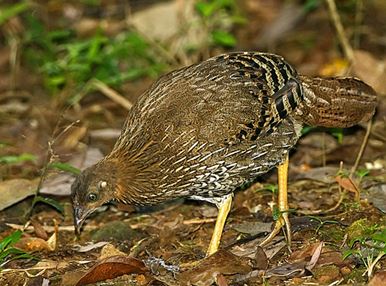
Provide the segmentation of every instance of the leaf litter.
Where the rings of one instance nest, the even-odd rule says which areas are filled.
[[[25,231],[15,246],[21,251],[30,251],[36,260],[27,258],[9,261],[1,266],[0,283],[33,281],[42,285],[71,285],[108,280],[110,284],[119,283],[137,285],[258,285],[266,281],[271,285],[281,285],[285,283],[350,284],[369,282],[372,286],[383,285],[385,258],[381,258],[376,265],[372,279],[364,277],[370,252],[367,246],[375,247],[381,244],[385,226],[384,207],[386,123],[385,85],[385,57],[374,48],[368,51],[354,50],[355,59],[352,68],[353,73],[373,85],[380,93],[378,110],[362,164],[370,172],[363,177],[356,175],[351,179],[338,175],[340,161],[344,160],[345,166],[354,162],[364,133],[362,127],[353,128],[339,135],[342,142],[338,142],[334,134],[325,134],[316,129],[302,138],[291,156],[290,193],[291,221],[294,232],[292,254],[288,252],[284,238],[279,235],[273,243],[264,248],[257,246],[273,225],[271,206],[272,194],[267,191],[256,191],[265,183],[276,184],[275,174],[271,173],[262,178],[256,188],[238,192],[224,232],[220,252],[206,258],[205,253],[213,227],[216,208],[192,201],[168,203],[158,207],[127,210],[111,206],[108,213],[97,213],[89,219],[79,240],[74,241],[71,208],[68,197],[73,176],[70,166],[82,169],[95,162],[110,149],[118,134],[126,112],[115,102],[91,92],[76,103],[73,109],[62,114],[63,99],[35,96],[34,90],[40,90],[38,74],[27,72],[21,65],[21,73],[27,75],[19,93],[9,92],[11,77],[8,70],[9,49],[1,48],[0,59],[0,123],[1,191],[0,236],[2,240],[17,229]],[[301,22],[290,19],[297,35],[281,30],[269,42],[277,47],[277,53],[285,55],[302,73],[318,74],[322,71],[330,75],[345,74],[349,66],[348,61],[338,56],[337,51],[329,48],[333,33],[319,28],[328,22],[328,16],[323,9],[311,9],[314,17],[303,17]],[[48,142],[59,115],[64,117],[61,128],[80,118],[85,123],[62,135],[54,147],[57,160],[39,193],[52,196],[63,205],[63,215],[46,205],[40,204],[35,207],[30,226],[24,215],[29,211],[31,197],[35,193]],[[282,20],[274,17],[284,11],[279,3],[256,5],[257,1],[245,1],[253,24],[242,28],[240,43],[257,42],[247,34],[258,35],[253,29],[269,30],[270,21],[280,26]],[[126,229],[127,235],[114,240],[110,228],[118,227],[113,221],[123,222],[119,226]],[[83,36],[101,27],[98,19],[92,19],[91,28],[75,26]],[[71,3],[62,8],[74,19],[84,20]],[[138,83],[130,82],[121,93],[135,100],[133,88]],[[121,22],[112,20],[108,29],[113,34],[126,26]],[[180,51],[167,58],[181,57],[181,62],[190,62]],[[144,90],[151,80],[146,79],[138,84],[138,90]],[[293,40],[306,42],[308,51],[298,47]],[[375,225],[380,228],[375,234],[366,235]],[[376,30],[371,42],[366,42],[367,47],[375,44]],[[316,30],[324,36],[311,39]],[[294,4],[296,11],[304,11],[298,4]],[[21,24],[20,18],[15,18],[16,27]],[[346,251],[352,251],[352,256],[344,257]],[[97,237],[100,242],[88,243]]]

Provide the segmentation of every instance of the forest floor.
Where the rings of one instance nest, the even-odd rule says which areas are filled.
[[[5,12],[0,17],[0,71],[0,285],[333,285],[383,285],[386,275],[386,50],[384,34],[386,6],[382,1],[374,1],[360,9],[356,6],[339,6],[344,26],[351,41],[359,33],[361,41],[348,49],[353,53],[351,59],[338,49],[340,41],[330,20],[331,12],[323,1],[306,1],[320,4],[305,13],[305,4],[286,7],[282,1],[250,1],[240,5],[247,24],[235,23],[231,31],[237,41],[232,48],[227,47],[231,38],[225,36],[213,45],[205,45],[193,52],[169,52],[181,47],[174,42],[167,48],[143,35],[131,34],[122,42],[115,37],[127,28],[114,5],[104,4],[105,12],[115,9],[106,25],[100,7],[56,1],[47,6],[17,6],[22,12],[13,14],[5,21]],[[274,225],[277,176],[275,170],[257,179],[256,184],[237,192],[223,234],[219,251],[210,257],[205,257],[218,211],[213,205],[189,200],[179,200],[148,208],[112,205],[88,218],[79,237],[74,234],[70,189],[75,173],[101,159],[113,146],[131,103],[163,72],[230,50],[263,50],[281,54],[302,74],[331,76],[340,75],[354,75],[369,83],[378,93],[378,108],[370,126],[367,122],[348,129],[307,128],[290,155],[289,188],[290,218],[293,234],[290,246],[281,232],[273,242],[264,247],[258,246]],[[127,45],[131,50],[130,61],[121,63],[117,68],[125,69],[133,63],[137,65],[122,79],[115,69],[104,69],[103,64],[113,66],[123,52],[108,45],[112,37],[117,45]],[[156,1],[145,1],[146,5],[133,6],[133,17],[154,7]],[[71,22],[76,41],[68,44],[70,38],[62,28]],[[361,17],[360,32],[354,26],[356,17]],[[98,80],[81,76],[85,74],[99,74]],[[171,9],[167,4],[181,1],[162,1],[162,5]],[[8,0],[8,8],[17,5]],[[154,54],[162,56],[162,60],[153,58]],[[213,28],[207,24],[205,32]],[[45,28],[50,34],[41,33]],[[362,144],[365,152],[360,154]],[[282,30],[283,25],[291,28]],[[365,140],[367,130],[370,136]]]

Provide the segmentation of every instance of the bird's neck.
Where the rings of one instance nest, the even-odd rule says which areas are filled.
[[[150,150],[146,150],[152,145],[146,144],[135,153],[128,152],[124,153],[112,152],[107,158],[108,161],[113,163],[116,179],[114,195],[114,200],[127,204],[142,205],[148,203],[148,197],[151,196],[156,188],[156,177],[159,172],[159,165],[154,152],[147,152]]]

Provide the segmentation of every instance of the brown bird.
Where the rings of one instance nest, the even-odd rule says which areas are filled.
[[[121,134],[110,154],[93,166],[83,171],[72,185],[72,196],[76,229],[79,231],[85,218],[99,207],[111,201],[142,206],[154,204],[181,197],[205,201],[215,204],[220,210],[207,254],[211,254],[217,251],[225,221],[231,206],[233,192],[246,183],[253,181],[256,177],[278,166],[279,187],[278,204],[281,215],[272,232],[262,244],[269,243],[285,224],[288,242],[291,238],[290,225],[288,218],[287,187],[288,153],[298,140],[303,124],[330,127],[348,127],[371,118],[376,106],[376,94],[370,86],[355,78],[315,78],[299,75],[282,57],[272,54],[253,52],[239,52],[221,55],[169,73],[161,77],[142,95],[129,113]]]

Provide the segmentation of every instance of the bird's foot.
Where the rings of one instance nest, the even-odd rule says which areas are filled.
[[[272,241],[284,226],[285,226],[284,235],[286,239],[289,250],[290,249],[292,237],[291,232],[291,227],[288,215],[288,212],[283,212],[280,216],[278,220],[276,221],[275,226],[271,233],[260,243],[260,246],[263,247],[265,246]]]

